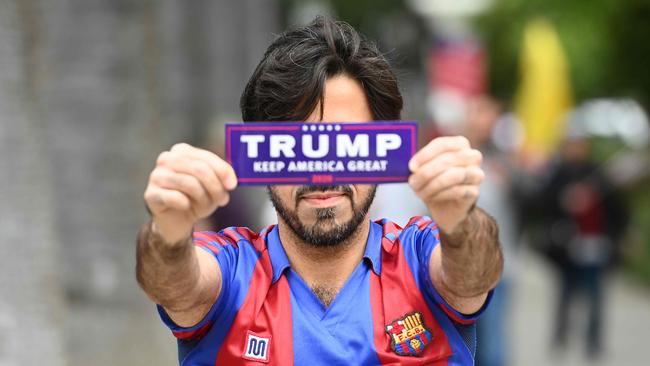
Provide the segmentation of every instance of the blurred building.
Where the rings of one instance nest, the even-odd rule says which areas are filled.
[[[276,1],[186,1],[12,0],[0,3],[0,133],[2,198],[0,289],[4,295],[0,301],[0,365],[32,365],[46,361],[52,365],[174,364],[176,351],[173,339],[158,321],[153,306],[138,289],[134,276],[134,240],[139,224],[146,220],[142,194],[157,153],[180,141],[207,145],[208,125],[218,116],[239,120],[239,95],[266,46],[280,29],[280,12]]]

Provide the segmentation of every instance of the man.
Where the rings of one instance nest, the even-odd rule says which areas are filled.
[[[218,365],[261,364],[288,365],[473,364],[474,345],[473,321],[488,301],[488,294],[498,281],[502,266],[496,223],[475,205],[483,173],[479,167],[482,156],[462,137],[447,137],[432,141],[411,159],[409,184],[426,205],[435,222],[425,217],[415,217],[403,229],[389,221],[371,222],[366,215],[377,187],[370,185],[314,186],[270,186],[267,190],[278,215],[278,223],[257,234],[243,228],[228,228],[218,232],[192,233],[193,223],[228,203],[229,192],[235,189],[238,181],[231,166],[212,153],[181,143],[159,156],[144,196],[153,218],[138,234],[137,275],[140,285],[159,308],[161,316],[179,340],[179,361],[184,365]],[[241,100],[243,121],[357,122],[400,119],[402,101],[394,74],[377,48],[346,24],[319,18],[309,25],[283,34],[269,47],[246,87]]]
[[[604,350],[603,341],[603,317],[605,304],[607,268],[615,261],[619,242],[625,230],[627,219],[627,213],[614,186],[596,163],[592,160],[590,142],[582,133],[569,126],[568,134],[562,144],[558,158],[550,168],[545,183],[540,189],[539,195],[534,203],[549,236],[545,237],[549,259],[552,259],[558,278],[552,345],[559,353],[566,348],[571,325],[576,319],[571,319],[572,307],[575,303],[575,299],[583,290],[586,300],[583,306],[587,309],[586,346],[586,356],[594,360],[601,357]]]

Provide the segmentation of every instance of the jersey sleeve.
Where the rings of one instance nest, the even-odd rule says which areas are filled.
[[[233,303],[236,294],[233,293],[233,283],[239,255],[239,249],[236,243],[231,239],[221,233],[209,232],[195,232],[193,235],[193,241],[194,245],[210,253],[217,261],[222,274],[222,284],[219,296],[203,319],[199,321],[196,325],[189,327],[182,327],[174,323],[162,306],[157,305],[158,312],[163,322],[172,332],[177,339],[185,341],[191,341],[200,340],[212,327],[215,323],[218,324],[221,318],[228,318],[227,312],[235,308]]]
[[[413,249],[417,268],[415,272],[422,291],[426,297],[444,311],[445,314],[453,321],[458,324],[466,325],[473,324],[485,310],[489,304],[494,290],[490,291],[484,304],[475,314],[464,314],[459,312],[449,305],[439,293],[431,281],[430,272],[430,262],[431,256],[435,247],[440,244],[440,236],[439,229],[436,223],[427,216],[412,218],[404,229],[407,235],[412,237]]]

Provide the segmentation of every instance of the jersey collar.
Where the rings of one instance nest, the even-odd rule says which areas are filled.
[[[371,220],[369,233],[364,255],[364,259],[368,260],[372,269],[377,275],[381,275],[381,253],[383,230],[382,226],[375,222]]]
[[[290,263],[282,245],[279,236],[279,230],[278,225],[275,225],[272,230],[268,233],[267,240],[267,245],[270,259],[272,264],[273,274],[272,283],[275,283],[280,277],[286,268],[290,267]]]
[[[268,249],[273,271],[272,283],[275,283],[283,273],[286,268],[291,267],[288,258],[280,240],[278,227],[276,224],[267,235],[267,247]],[[381,272],[381,250],[382,226],[372,221],[371,220],[369,233],[364,254],[364,259],[368,261],[373,271],[379,276]]]

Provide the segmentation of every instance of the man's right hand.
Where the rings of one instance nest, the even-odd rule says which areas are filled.
[[[197,221],[210,215],[219,207],[227,205],[229,198],[229,192],[237,187],[237,178],[232,166],[212,152],[194,147],[184,143],[173,145],[170,151],[166,151],[160,154],[156,162],[156,166],[150,175],[149,182],[144,194],[145,201],[151,211],[153,222],[152,230],[159,234],[166,243],[171,244],[178,243],[191,236],[192,228]]]

